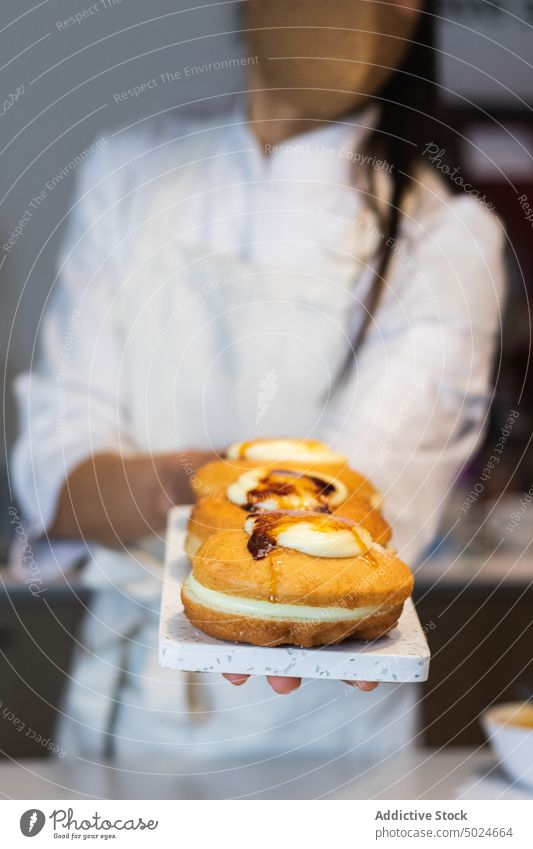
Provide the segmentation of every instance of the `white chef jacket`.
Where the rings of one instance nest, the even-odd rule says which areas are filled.
[[[425,170],[413,184],[381,302],[362,349],[341,389],[331,390],[362,315],[381,234],[362,183],[361,143],[376,117],[374,110],[298,135],[265,157],[239,109],[220,120],[165,119],[116,133],[83,165],[50,303],[42,326],[40,360],[15,384],[22,424],[12,466],[15,487],[44,575],[67,569],[82,553],[87,559],[86,580],[99,588],[77,658],[67,707],[70,751],[105,751],[113,734],[115,752],[124,753],[171,745],[190,751],[267,751],[323,746],[326,750],[401,745],[412,735],[412,690],[387,687],[347,700],[339,685],[310,681],[288,699],[274,698],[260,680],[238,690],[207,676],[201,679],[201,722],[191,722],[190,695],[182,675],[159,670],[155,660],[161,541],[153,538],[134,550],[115,552],[90,543],[46,541],[61,486],[68,472],[91,453],[114,450],[123,454],[166,451],[181,447],[222,448],[230,442],[268,434],[320,438],[347,456],[351,465],[368,475],[384,493],[384,509],[401,555],[413,566],[433,537],[446,495],[481,434],[491,394],[490,371],[501,319],[503,234],[499,220],[468,195],[453,196],[434,174]],[[375,171],[380,203],[387,202],[387,167]]]

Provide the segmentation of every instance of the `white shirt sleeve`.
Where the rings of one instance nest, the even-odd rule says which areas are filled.
[[[90,455],[102,451],[130,452],[134,447],[128,428],[127,404],[119,379],[121,357],[120,340],[115,330],[114,293],[117,288],[117,258],[124,229],[119,224],[120,180],[107,155],[106,141],[96,142],[96,151],[80,168],[76,198],[68,214],[67,228],[60,257],[58,275],[53,283],[39,334],[39,353],[29,370],[14,382],[20,425],[11,465],[14,490],[22,511],[28,537],[33,538],[48,572],[53,572],[53,556],[44,536],[53,521],[60,489],[71,470]],[[62,560],[56,568],[66,568],[83,554],[84,545],[65,541],[54,545]]]
[[[394,529],[393,543],[408,563],[415,564],[436,534],[444,503],[461,469],[481,438],[491,398],[491,378],[495,348],[499,337],[504,289],[503,228],[496,217],[470,198],[454,198],[428,221],[417,222],[417,236],[399,243],[385,296],[350,375],[331,404],[322,435],[374,481],[384,494],[384,512]]]

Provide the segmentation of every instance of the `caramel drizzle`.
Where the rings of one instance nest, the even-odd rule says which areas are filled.
[[[271,469],[260,481],[257,487],[248,491],[247,496],[248,504],[244,505],[243,509],[253,512],[261,508],[261,503],[269,498],[282,499],[292,496],[303,497],[307,494],[312,498],[316,499],[317,505],[313,508],[316,512],[331,513],[328,503],[328,497],[336,491],[335,485],[318,477],[287,469]],[[282,480],[275,479],[280,476]]]
[[[241,460],[246,458],[246,453],[249,447],[253,445],[255,441],[251,440],[250,441],[246,441],[241,443],[240,445],[238,458],[236,459],[241,459]]]
[[[259,513],[255,516],[253,530],[247,544],[248,549],[255,561],[263,559],[278,545],[277,540],[279,534],[302,519],[313,522],[319,518],[318,525],[326,530],[329,528],[333,531],[344,528],[351,531],[357,543],[362,550],[357,556],[362,557],[374,566],[378,565],[376,556],[361,538],[356,525],[351,520],[332,516],[325,516],[314,511],[267,511]]]

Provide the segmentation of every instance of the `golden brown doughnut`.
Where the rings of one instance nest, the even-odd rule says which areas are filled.
[[[371,501],[374,506],[378,505],[381,499],[380,493],[367,478],[345,465],[339,464],[309,464],[292,461],[273,461],[265,463],[260,463],[247,460],[234,460],[225,459],[209,462],[198,469],[192,480],[192,488],[197,499],[206,495],[215,496],[237,480],[243,472],[262,467],[275,469],[280,467],[318,476],[323,472],[338,479],[346,485],[350,492]]]
[[[260,513],[247,518],[254,526],[251,535],[244,530],[224,530],[213,533],[204,541],[193,559],[192,573],[182,587],[182,599],[186,615],[195,626],[214,637],[262,645],[292,644],[310,646],[338,642],[351,636],[369,640],[382,635],[396,625],[405,600],[412,593],[413,577],[407,566],[394,554],[373,543],[363,529],[351,520],[319,513],[281,511]],[[289,537],[299,545],[316,547],[316,531],[329,547],[335,539],[335,551],[358,550],[357,556],[316,556],[288,546]]]
[[[191,557],[196,553],[199,547],[206,538],[218,530],[241,530],[248,513],[244,509],[231,502],[219,492],[218,496],[203,496],[193,507],[188,526],[188,531],[185,543],[185,551]],[[342,504],[332,510],[333,514],[350,519],[362,525],[377,543],[386,546],[390,541],[392,532],[390,526],[377,509],[372,507],[366,499],[350,496]]]

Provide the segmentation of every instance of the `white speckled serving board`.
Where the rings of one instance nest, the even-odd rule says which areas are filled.
[[[193,626],[184,615],[180,599],[180,586],[190,569],[190,562],[183,550],[189,508],[179,507],[171,512],[168,519],[165,571],[161,610],[159,642],[159,661],[162,666],[183,670],[201,672],[229,672],[262,675],[290,675],[315,678],[393,682],[421,682],[428,678],[430,653],[425,637],[411,599],[405,604],[403,613],[396,628],[383,638],[369,642],[350,640],[337,645],[310,649],[291,647],[260,647],[217,640],[204,634]]]

